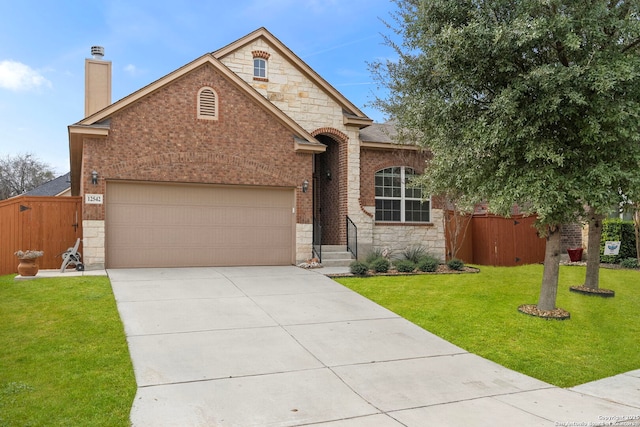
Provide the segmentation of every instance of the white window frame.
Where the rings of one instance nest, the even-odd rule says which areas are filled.
[[[387,170],[392,169],[400,168],[400,197],[379,195],[374,191],[376,203],[376,213],[374,217],[376,222],[406,223],[407,224],[423,224],[432,222],[432,208],[431,197],[424,198],[422,197],[407,197],[407,190],[412,190],[408,185],[408,176],[417,174],[413,168],[406,166],[393,166],[391,167],[381,169],[375,172],[374,177],[374,187],[376,191],[379,187],[376,182],[378,174]],[[400,201],[400,220],[388,219],[379,219],[377,205],[378,200],[385,201],[383,200]],[[428,203],[428,220],[424,221],[406,221],[406,205],[408,201],[418,201],[422,204]]]
[[[254,57],[253,60],[253,78],[267,79],[268,77],[268,64],[266,59],[259,57]],[[264,76],[260,75],[256,72],[264,70]],[[263,64],[264,68],[258,67],[256,63]]]

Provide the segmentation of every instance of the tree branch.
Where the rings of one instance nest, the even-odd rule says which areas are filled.
[[[560,61],[565,67],[569,67],[569,62],[564,51],[564,47],[562,43],[560,41],[556,41],[555,47],[558,54],[558,57]]]
[[[639,45],[640,45],[640,38],[638,39],[637,39],[629,45],[622,49],[622,53],[627,53],[625,52],[636,47]]]

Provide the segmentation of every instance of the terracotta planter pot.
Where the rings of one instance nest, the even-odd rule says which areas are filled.
[[[39,268],[34,257],[31,259],[20,259],[20,262],[18,266],[18,273],[22,276],[35,276],[38,272]]]
[[[579,262],[582,260],[583,248],[573,248],[575,249],[568,248],[567,251],[571,262]]]

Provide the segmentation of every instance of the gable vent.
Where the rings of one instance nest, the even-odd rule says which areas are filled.
[[[199,101],[198,118],[214,120],[218,118],[218,103],[217,96],[216,92],[212,89],[207,87],[200,90],[198,98]]]

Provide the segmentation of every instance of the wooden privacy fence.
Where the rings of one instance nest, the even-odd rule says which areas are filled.
[[[82,238],[82,197],[59,197],[19,196],[0,202],[0,276],[17,272],[18,258],[13,254],[18,250],[43,250],[45,255],[36,261],[41,269],[59,269],[62,261],[60,254],[75,244],[77,238]]]
[[[464,217],[457,221],[451,212],[449,212],[446,230],[447,248],[452,248],[452,239],[457,238],[457,257],[467,263],[497,266],[513,266],[544,262],[544,257],[546,240],[539,237],[533,224],[538,217],[532,216],[515,215],[509,218],[488,214],[474,215],[470,218]],[[470,221],[465,231],[460,231],[456,237],[455,227],[464,227],[466,221]],[[449,252],[446,257],[452,257]]]

